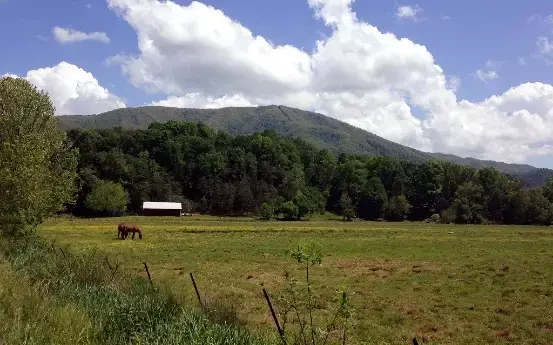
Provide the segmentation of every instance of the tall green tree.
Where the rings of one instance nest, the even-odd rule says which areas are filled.
[[[32,228],[53,213],[63,210],[64,205],[75,200],[77,156],[79,152],[72,148],[64,132],[59,129],[54,114],[54,108],[47,93],[40,91],[24,79],[7,77],[0,79],[0,230],[3,234],[16,235]]]
[[[485,197],[483,187],[479,184],[472,182],[468,182],[461,185],[456,192],[456,198],[452,206],[455,212],[456,221],[460,223],[478,223],[482,220],[485,209]]]

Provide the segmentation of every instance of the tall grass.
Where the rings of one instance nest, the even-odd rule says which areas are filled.
[[[0,268],[3,272],[0,278],[0,338],[7,344],[200,344],[249,345],[271,343],[266,339],[252,334],[236,323],[214,322],[217,317],[188,309],[181,305],[173,295],[166,290],[153,291],[147,280],[129,275],[113,275],[101,254],[94,252],[76,255],[67,250],[63,251],[36,237],[27,237],[19,240],[0,239]]]

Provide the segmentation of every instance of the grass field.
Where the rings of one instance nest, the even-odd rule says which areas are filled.
[[[344,285],[350,291],[356,318],[350,344],[408,344],[413,336],[426,337],[431,344],[553,344],[553,229],[545,227],[487,226],[464,226],[405,223],[344,222],[329,220],[302,222],[263,222],[245,218],[158,218],[130,217],[125,218],[90,219],[58,218],[49,220],[40,227],[42,235],[74,250],[98,249],[106,253],[112,263],[121,262],[121,270],[134,270],[144,275],[142,262],[147,262],[155,284],[167,283],[190,304],[195,303],[195,295],[187,273],[193,272],[202,295],[235,306],[241,318],[255,326],[272,327],[270,315],[262,295],[262,284],[272,294],[277,294],[284,286],[283,270],[288,269],[298,278],[303,274],[298,265],[284,253],[301,243],[315,242],[324,253],[322,265],[312,269],[317,311],[323,317],[330,317],[338,287]],[[144,240],[117,240],[117,224],[123,221],[135,222],[144,228]]]

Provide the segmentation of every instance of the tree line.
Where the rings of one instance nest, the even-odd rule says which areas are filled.
[[[265,219],[277,218],[290,220],[303,219],[315,214],[330,211],[341,215],[346,219],[359,218],[367,220],[418,221],[426,220],[462,223],[549,224],[553,221],[553,180],[549,180],[543,188],[525,189],[519,181],[511,178],[492,168],[477,170],[473,168],[439,160],[417,164],[386,157],[363,156],[342,154],[336,157],[328,151],[319,149],[300,139],[281,137],[271,130],[252,135],[233,137],[221,131],[216,131],[201,123],[169,122],[164,124],[154,123],[146,130],[125,130],[118,128],[107,130],[69,130],[68,135],[80,152],[78,170],[80,187],[78,198],[71,210],[77,214],[139,212],[143,201],[171,201],[183,203],[185,211],[224,215],[257,215]]]

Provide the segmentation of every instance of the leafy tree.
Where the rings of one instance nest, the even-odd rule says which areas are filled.
[[[402,195],[397,196],[393,196],[389,201],[385,209],[385,216],[387,220],[396,221],[403,221],[407,216],[411,208],[411,206],[408,201],[406,197]]]
[[[367,181],[363,187],[361,193],[361,199],[359,203],[357,212],[360,217],[366,220],[373,220],[381,217],[382,216],[387,205],[388,199],[387,193],[384,186],[381,182],[379,177],[374,176]]]
[[[297,205],[292,201],[287,201],[281,205],[280,210],[283,215],[285,220],[294,220],[299,219],[299,210]]]
[[[266,202],[261,205],[260,214],[260,218],[264,220],[269,220],[273,218],[274,216],[275,211],[274,206],[270,203]]]
[[[516,181],[510,181],[507,192],[507,199],[505,204],[503,208],[502,217],[504,222],[508,224],[525,224],[527,221],[527,216],[528,212],[529,202],[528,192],[522,188],[520,182]]]
[[[66,134],[58,129],[58,125],[54,115],[54,108],[47,94],[39,90],[24,79],[7,77],[0,80],[0,233],[7,235],[17,235],[30,229],[55,212],[63,210],[64,205],[75,200],[77,157],[78,153],[66,139]]]
[[[551,224],[552,217],[551,210],[551,204],[547,198],[542,194],[541,190],[537,189],[529,191],[528,195],[529,203],[527,211],[527,221],[531,224],[543,225],[547,225]]]
[[[302,219],[302,218],[310,216],[314,211],[313,203],[312,201],[308,199],[306,195],[300,191],[298,191],[295,196],[294,195],[293,201],[296,205],[298,208],[298,219]]]
[[[351,221],[355,216],[355,209],[354,207],[351,199],[347,193],[345,193],[341,196],[340,201],[340,205],[341,213],[343,217],[343,219],[347,221]]]
[[[485,200],[484,191],[482,186],[473,182],[467,182],[459,187],[456,193],[456,198],[452,207],[455,211],[456,219],[457,222],[470,223],[479,223],[482,219],[482,213],[484,209]]]
[[[91,193],[87,196],[85,204],[87,208],[100,215],[117,215],[125,212],[128,196],[122,185],[111,181],[100,180],[93,188]]]
[[[542,194],[548,199],[550,203],[553,203],[553,177],[548,179],[547,178],[546,182],[542,188]]]

